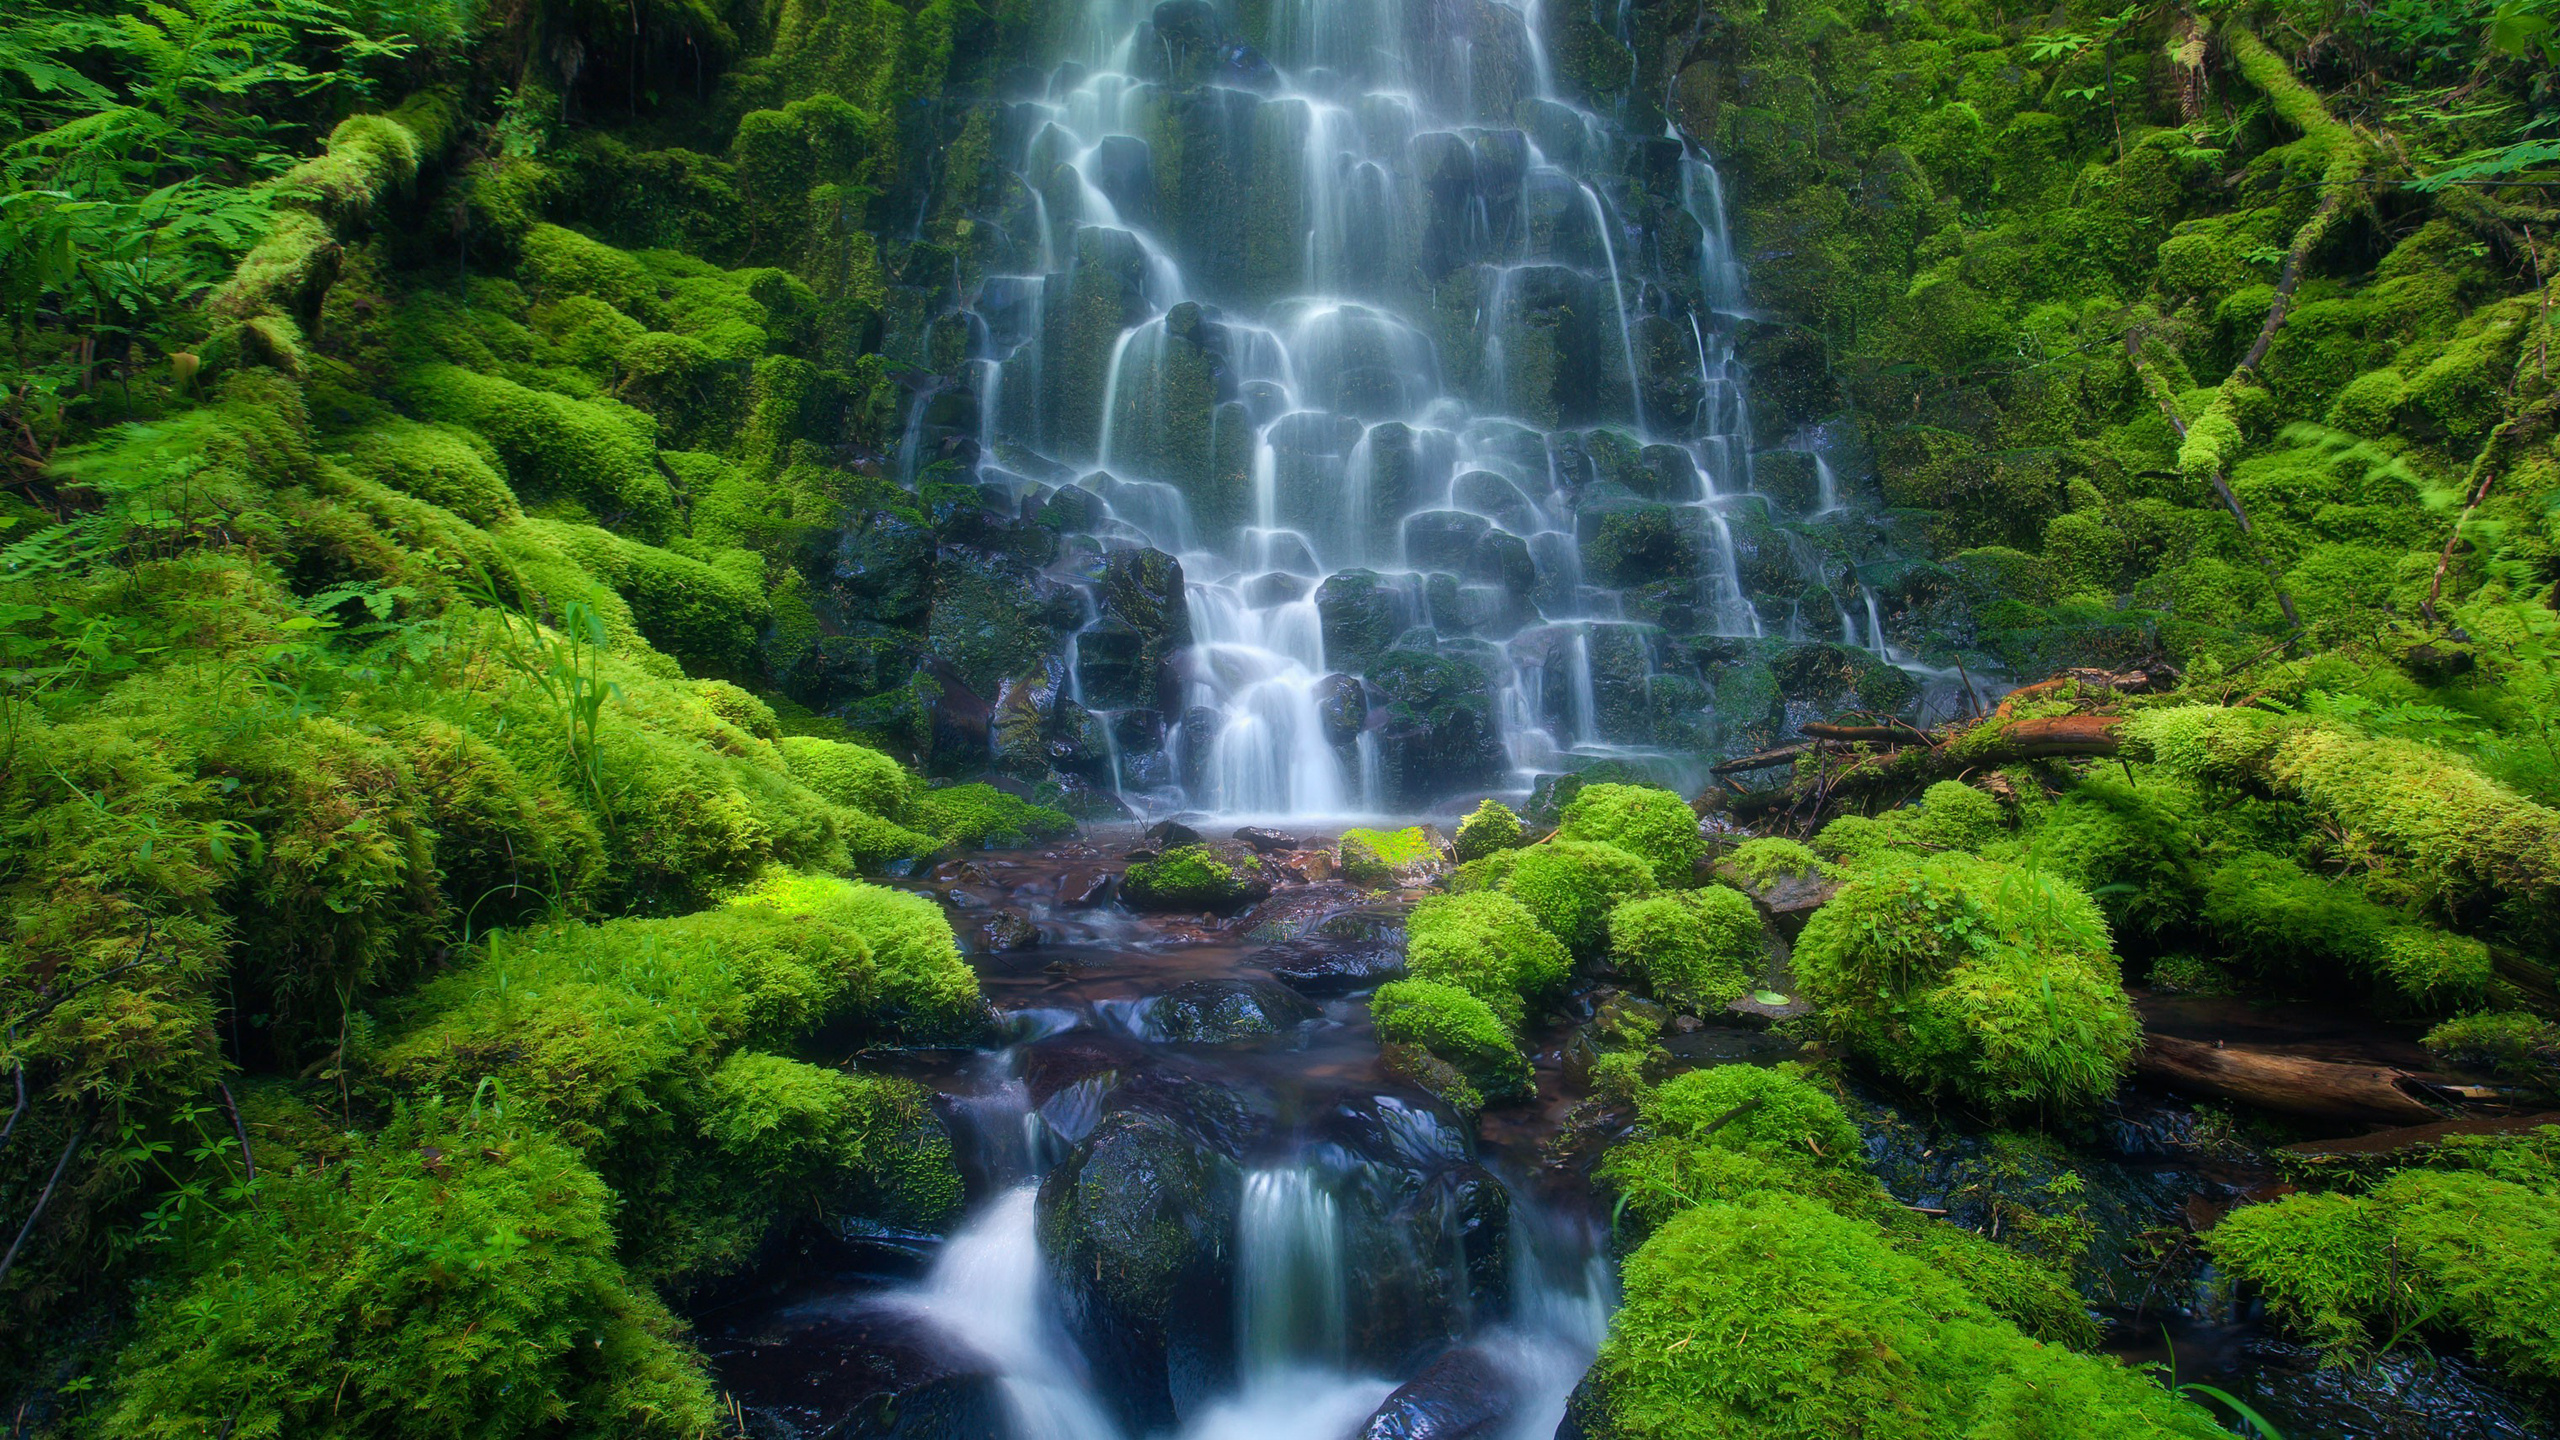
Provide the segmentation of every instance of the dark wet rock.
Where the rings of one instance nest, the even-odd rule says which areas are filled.
[[[1407,559],[1416,569],[1454,571],[1464,569],[1477,543],[1491,527],[1483,517],[1456,510],[1433,510],[1416,513],[1404,522],[1403,535]]]
[[[1183,714],[1179,739],[1178,758],[1182,785],[1194,793],[1199,793],[1205,780],[1206,768],[1225,719],[1218,710],[1205,706],[1193,706]]]
[[[1093,591],[1100,618],[1078,637],[1079,675],[1090,703],[1106,709],[1156,706],[1162,668],[1176,650],[1190,641],[1191,631],[1180,562],[1160,550],[1115,551],[1106,557]]]
[[[1107,870],[1072,868],[1060,873],[1056,900],[1062,908],[1088,908],[1108,902],[1117,877]]]
[[[1337,745],[1352,744],[1367,722],[1369,708],[1365,689],[1357,677],[1338,673],[1325,676],[1318,683],[1315,693],[1316,709],[1328,742]]]
[[[1306,577],[1275,571],[1253,577],[1240,587],[1241,596],[1249,607],[1259,609],[1273,607],[1306,598],[1314,583]]]
[[[1213,1044],[1276,1034],[1317,1017],[1317,1008],[1292,989],[1273,980],[1235,978],[1188,981],[1150,1003],[1147,1020],[1153,1033],[1168,1042]]]
[[[1354,569],[1337,572],[1324,580],[1315,593],[1326,656],[1348,668],[1363,669],[1389,646],[1403,625],[1396,594],[1373,571]]]
[[[1266,944],[1276,944],[1308,938],[1329,920],[1372,903],[1370,897],[1358,887],[1339,882],[1326,882],[1281,890],[1238,918],[1231,927],[1248,940]]]
[[[1259,853],[1268,854],[1296,850],[1298,846],[1297,838],[1269,828],[1248,826],[1238,828],[1231,838],[1249,845]]]
[[[969,928],[976,947],[981,953],[994,954],[1025,948],[1039,943],[1041,937],[1037,926],[1022,911],[1001,907]]]
[[[1083,601],[1072,589],[998,552],[948,544],[937,551],[927,639],[929,647],[975,694],[990,695],[1008,677],[1020,675],[1059,649],[1065,636],[1083,623]]]
[[[1393,802],[1414,805],[1449,791],[1491,784],[1499,775],[1504,760],[1493,710],[1492,684],[1486,666],[1470,656],[1394,650],[1368,671],[1368,681],[1387,697],[1387,717],[1378,739]]]
[[[881,1307],[834,1315],[730,1343],[708,1342],[722,1383],[748,1412],[750,1434],[848,1440],[967,1440],[1004,1433],[1006,1417],[999,1380],[988,1362],[909,1314]]]
[[[1770,925],[1789,942],[1800,932],[1813,913],[1837,894],[1841,882],[1811,870],[1773,876],[1764,882],[1756,881],[1728,862],[1715,865],[1714,878],[1741,890],[1753,899]]]
[[[1813,452],[1797,450],[1775,450],[1756,453],[1752,461],[1752,490],[1766,497],[1781,510],[1792,515],[1810,515],[1819,508],[1820,485]]]
[[[1400,947],[1345,947],[1322,941],[1300,941],[1272,947],[1255,956],[1253,960],[1295,991],[1312,996],[1333,996],[1369,989],[1403,975],[1405,957]]]
[[[1172,1428],[1177,1401],[1205,1395],[1232,1370],[1231,1263],[1242,1175],[1235,1162],[1160,1115],[1127,1109],[1103,1116],[1086,1141],[1045,1178],[1039,1197],[1042,1248],[1102,1393],[1118,1400],[1134,1429]]]
[[[1890,716],[1918,696],[1918,684],[1909,674],[1866,651],[1829,643],[1810,643],[1791,646],[1774,659],[1772,670],[1784,699],[1826,714],[1854,710]]]
[[[1473,1315],[1498,1313],[1504,1301],[1509,1237],[1509,1196],[1498,1181],[1468,1158],[1471,1135],[1440,1112],[1382,1096],[1342,1106],[1320,1126],[1323,1136],[1364,1161],[1342,1171],[1332,1184],[1342,1225],[1346,1269],[1361,1280],[1346,1314],[1347,1337],[1355,1363],[1401,1373],[1464,1334]]]
[[[1486,1440],[1503,1433],[1520,1398],[1516,1377],[1482,1350],[1471,1346],[1449,1351],[1391,1394],[1354,1434],[1354,1440]]]
[[[1159,851],[1177,846],[1199,843],[1202,838],[1200,832],[1178,819],[1166,819],[1149,826],[1143,834],[1149,845]]]

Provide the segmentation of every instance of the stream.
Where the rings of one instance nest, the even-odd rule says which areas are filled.
[[[912,1075],[934,1088],[969,1188],[967,1215],[947,1238],[838,1227],[695,1316],[702,1344],[757,1440],[1546,1440],[1605,1332],[1615,1270],[1606,1209],[1584,1177],[1622,1117],[1590,1117],[1563,1055],[1604,987],[1587,979],[1565,1013],[1531,1035],[1540,1096],[1466,1125],[1430,1095],[1384,1071],[1367,1019],[1367,994],[1400,961],[1399,898],[1332,883],[1284,884],[1262,905],[1225,921],[1073,902],[1138,839],[1132,830],[1099,828],[1047,851],[981,853],[903,883],[945,903],[998,1017],[996,1040],[983,1050],[867,1053],[844,1062]],[[2183,1101],[2138,1088],[2021,1173],[1994,1173],[1994,1140],[1881,1093],[1851,1093],[1874,1167],[1898,1198],[1995,1235],[2033,1203],[2033,1187],[2067,1170],[2079,1178],[2092,1238],[2081,1279],[2114,1354],[2236,1393],[2295,1440],[2530,1440],[2550,1433],[2488,1374],[2456,1355],[2402,1352],[2373,1365],[2328,1367],[2219,1295],[2188,1227],[2280,1184],[2269,1164]],[[1716,1023],[1665,1036],[1678,1064],[1777,1063],[1797,1046],[1765,1031]],[[2308,1020],[2279,1016],[2318,1046],[2351,1043]],[[1117,1287],[1135,1269],[1161,1282],[1137,1297]]]

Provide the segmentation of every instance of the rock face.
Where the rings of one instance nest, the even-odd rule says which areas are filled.
[[[1317,1016],[1316,1008],[1288,986],[1269,980],[1239,978],[1189,981],[1148,1003],[1145,1021],[1154,1038],[1177,1043],[1218,1043],[1277,1034]]]

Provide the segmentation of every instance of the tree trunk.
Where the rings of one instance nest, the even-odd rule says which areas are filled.
[[[2444,1117],[2409,1092],[2415,1081],[2408,1073],[2390,1067],[2311,1060],[2270,1051],[2190,1040],[2148,1031],[2137,1063],[2140,1075],[2191,1095],[2234,1101],[2260,1109],[2308,1119],[2364,1126],[2413,1126],[2434,1124]]]

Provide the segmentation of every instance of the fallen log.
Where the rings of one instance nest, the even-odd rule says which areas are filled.
[[[1934,737],[1909,725],[1844,725],[1808,721],[1799,727],[1800,733],[1816,739],[1845,743],[1863,743],[1897,745],[1916,744],[1933,746],[1939,742]]]
[[[2445,1117],[2411,1093],[2423,1086],[2414,1076],[2392,1067],[2313,1060],[2272,1051],[2198,1041],[2147,1031],[2136,1067],[2144,1078],[2191,1095],[2232,1101],[2275,1113],[2351,1125],[2419,1126],[2436,1124]]]
[[[1866,753],[1830,752],[1839,760],[1814,776],[1800,776],[1784,786],[1750,792],[1729,802],[1730,812],[1742,817],[1776,808],[1791,808],[1807,798],[1898,785],[1914,787],[2024,760],[2117,754],[2122,716],[2113,715],[2072,715],[2015,720],[1996,719],[1927,745],[1908,744],[1892,750]],[[1769,749],[1712,766],[1712,774],[1723,776],[1788,764],[1809,753],[1822,754],[1825,742],[1820,740]]]
[[[1791,765],[1798,756],[1814,751],[1818,747],[1809,743],[1796,743],[1750,754],[1721,762],[1711,767],[1711,773],[1719,776],[1736,774],[1784,765]]]

